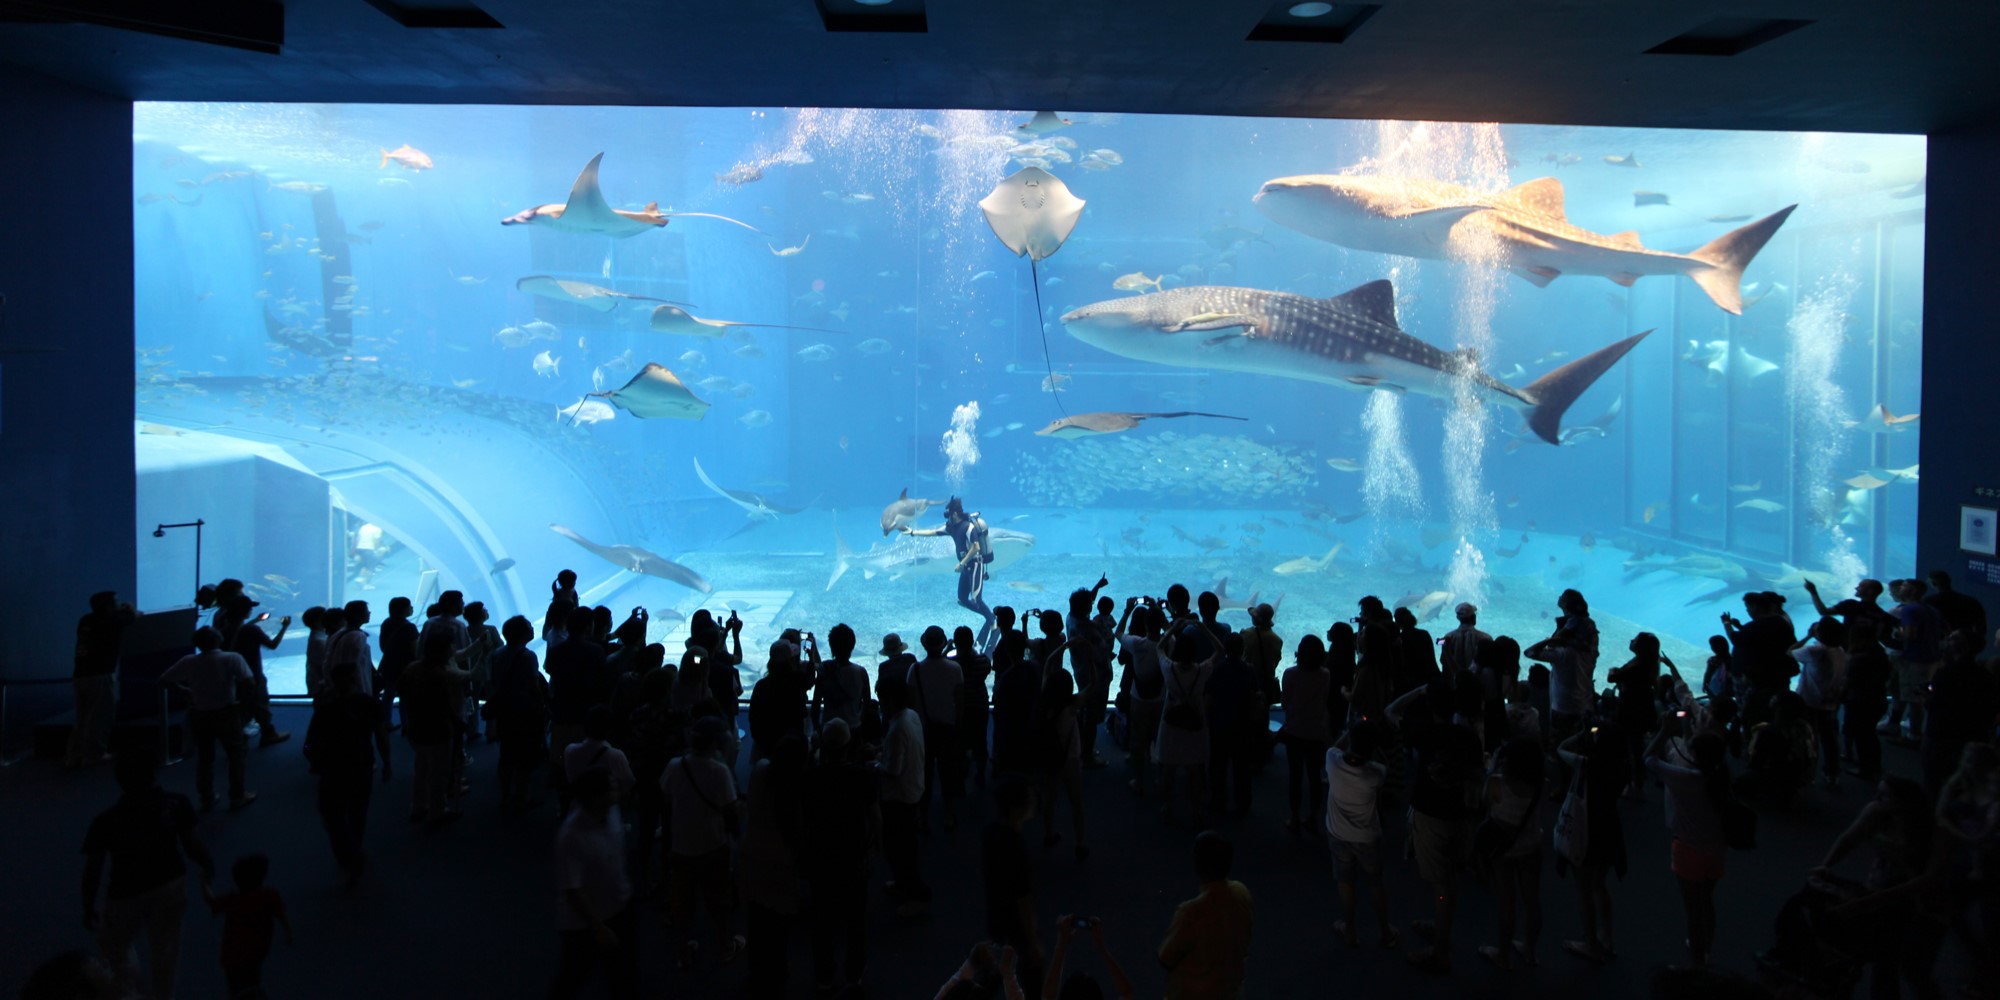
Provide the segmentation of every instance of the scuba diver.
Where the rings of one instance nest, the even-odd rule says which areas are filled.
[[[995,615],[983,599],[983,590],[987,575],[987,566],[994,558],[989,539],[988,526],[977,512],[968,513],[958,497],[952,495],[944,507],[946,525],[931,529],[913,529],[907,525],[901,527],[905,534],[930,537],[948,535],[953,539],[958,556],[958,604],[982,616],[983,624],[976,640],[978,647],[985,650],[995,627]]]

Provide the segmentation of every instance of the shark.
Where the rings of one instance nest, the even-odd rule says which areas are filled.
[[[947,501],[938,501],[921,498],[909,498],[908,489],[904,488],[899,495],[898,499],[885,507],[881,515],[881,524],[882,532],[885,537],[903,526],[911,524],[930,507],[944,505]]]
[[[603,196],[598,179],[599,167],[604,154],[600,152],[590,160],[579,174],[565,203],[541,205],[527,209],[501,220],[502,225],[534,225],[565,232],[607,235],[616,238],[626,238],[667,226],[673,217],[701,217],[726,221],[763,235],[756,227],[729,217],[699,212],[661,212],[657,202],[650,202],[640,211],[613,209]]]
[[[1646,275],[1683,275],[1693,280],[1723,311],[1742,314],[1741,282],[1744,270],[1797,206],[1792,205],[1731,231],[1686,255],[1644,248],[1636,231],[1602,234],[1573,225],[1566,215],[1562,182],[1545,176],[1493,194],[1435,180],[1390,176],[1297,175],[1266,181],[1254,199],[1259,210],[1278,224],[1317,239],[1357,249],[1421,258],[1495,262],[1540,288],[1566,274],[1597,275],[1626,287]]]
[[[1486,401],[1521,412],[1533,433],[1552,445],[1560,442],[1561,416],[1588,387],[1652,331],[1644,331],[1554,369],[1523,388],[1511,386],[1482,371],[1472,351],[1445,352],[1404,332],[1396,320],[1395,291],[1389,280],[1375,280],[1336,297],[1321,299],[1287,293],[1226,286],[1191,286],[1083,306],[1064,315],[1060,322],[1079,340],[1123,357],[1163,364],[1300,379],[1357,391],[1384,389],[1450,399],[1457,378],[1468,378]]]
[[[799,513],[806,508],[777,505],[761,494],[748,491],[733,490],[720,487],[708,476],[696,457],[693,465],[700,481],[712,491],[745,510],[753,521],[774,520],[783,515]]]
[[[562,525],[551,523],[551,530],[567,538],[601,558],[630,572],[666,579],[706,594],[712,592],[713,587],[707,580],[693,570],[669,560],[641,547],[626,545],[601,545]]]
[[[856,553],[847,544],[835,527],[836,563],[826,587],[827,591],[852,568],[860,567],[866,579],[885,574],[892,579],[918,575],[941,575],[953,573],[958,559],[955,541],[947,536],[898,535],[892,542],[872,545],[866,552]],[[1035,535],[999,527],[990,527],[987,534],[995,560],[987,567],[989,572],[1007,567],[1034,548]]]

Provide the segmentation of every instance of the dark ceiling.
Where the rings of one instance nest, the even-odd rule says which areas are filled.
[[[1269,0],[1068,0],[930,0],[924,33],[829,32],[814,0],[716,0],[706,3],[599,0],[475,0],[502,28],[410,28],[363,0],[290,0],[283,6],[283,51],[275,55],[89,24],[0,22],[0,62],[133,100],[940,107],[1506,121],[1588,125],[1931,132],[2000,119],[2000,3],[1931,0],[1752,0],[1388,0],[1342,44],[1245,40],[1271,9]],[[155,23],[205,19],[254,25],[257,5],[232,0],[0,0],[0,13],[97,17],[121,7]],[[1735,56],[1645,54],[1647,50],[1719,17],[1810,20],[1810,24]]]

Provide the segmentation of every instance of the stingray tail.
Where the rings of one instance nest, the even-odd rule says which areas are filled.
[[[1720,308],[1733,314],[1741,314],[1743,306],[1740,286],[1744,270],[1797,206],[1793,205],[1729,232],[1694,251],[1690,256],[1704,265],[1693,270],[1689,275]]]
[[[834,530],[836,546],[835,555],[836,563],[825,589],[830,591],[832,587],[851,567],[854,553],[845,542],[838,529],[838,519],[836,511]]]
[[[389,151],[380,148],[381,160],[377,170],[387,167],[389,160]]]
[[[1054,376],[1052,360],[1046,335],[1046,327],[1040,293],[1040,286],[1038,274],[1038,261],[1030,254],[1031,270],[1031,278],[1034,288],[1038,329],[1040,333],[1048,375],[1049,393],[1064,418],[1069,416],[1060,399],[1060,393],[1054,391],[1057,387]]]
[[[1532,404],[1526,416],[1529,427],[1541,438],[1551,444],[1558,444],[1562,417],[1566,410],[1604,373],[1652,331],[1648,330],[1568,363],[1544,375],[1520,391]]]

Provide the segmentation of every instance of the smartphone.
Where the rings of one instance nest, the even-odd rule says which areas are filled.
[[[1588,731],[1593,735],[1600,733],[1600,727],[1596,726],[1591,726]]]
[[[1072,918],[1072,925],[1075,930],[1089,930],[1094,924],[1094,918],[1085,916],[1081,916]]]
[[[271,616],[269,612],[265,612],[260,614],[253,620],[257,622],[262,622],[268,620]]]
[[[1675,714],[1676,718],[1681,719],[1685,719],[1688,714],[1686,710],[1678,710]]]

